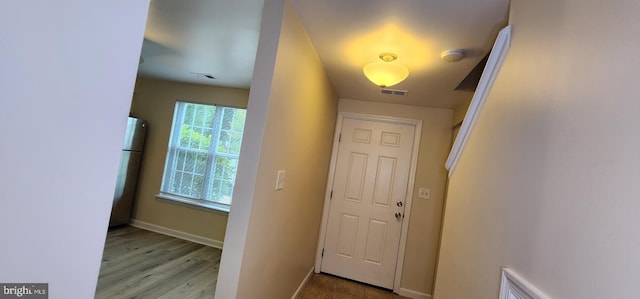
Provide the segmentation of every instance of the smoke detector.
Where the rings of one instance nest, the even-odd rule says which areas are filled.
[[[443,60],[446,62],[456,62],[462,60],[464,57],[464,50],[458,49],[453,49],[455,50],[451,50],[443,51],[440,56],[441,56],[442,61]]]

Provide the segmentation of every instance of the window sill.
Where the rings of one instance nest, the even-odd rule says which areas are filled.
[[[212,202],[208,202],[169,194],[164,193],[160,193],[155,196],[157,200],[163,201],[168,203],[175,204],[191,208],[194,208],[224,215],[228,215],[231,206]]]

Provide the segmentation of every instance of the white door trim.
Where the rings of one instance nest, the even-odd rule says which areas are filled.
[[[322,253],[325,243],[330,205],[330,194],[333,187],[333,180],[335,173],[340,134],[342,126],[343,119],[347,118],[352,119],[409,125],[415,127],[414,140],[410,164],[410,170],[405,201],[404,219],[402,224],[400,241],[393,289],[396,293],[400,291],[400,285],[405,253],[408,228],[416,173],[418,154],[421,136],[422,120],[362,114],[356,113],[339,112],[336,124],[336,129],[334,135],[332,154],[325,195],[322,219],[315,262],[314,272],[319,274],[322,260]]]

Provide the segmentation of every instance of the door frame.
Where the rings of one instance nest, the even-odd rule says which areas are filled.
[[[408,228],[417,166],[417,161],[421,138],[422,120],[385,116],[374,115],[344,112],[339,112],[338,114],[334,136],[332,153],[324,201],[323,212],[314,267],[314,272],[319,274],[321,267],[323,250],[325,245],[325,241],[330,207],[330,196],[332,191],[338,152],[342,123],[345,118],[350,119],[398,124],[407,125],[415,127],[414,136],[407,187],[405,198],[405,204],[404,217],[401,230],[401,234],[395,271],[393,289],[394,292],[399,292],[405,253]]]

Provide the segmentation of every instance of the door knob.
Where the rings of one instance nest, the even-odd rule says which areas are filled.
[[[398,201],[397,204],[398,207],[402,207],[403,205],[404,204],[400,201]]]
[[[401,218],[402,214],[398,212],[395,213],[395,218],[399,220]]]

